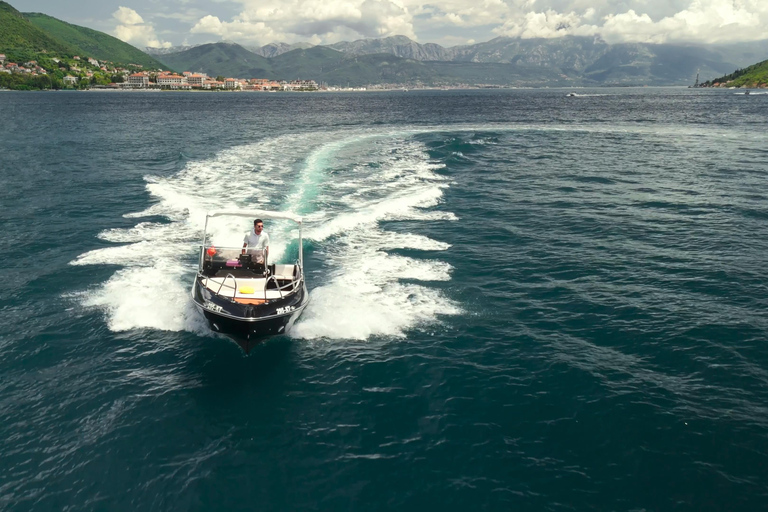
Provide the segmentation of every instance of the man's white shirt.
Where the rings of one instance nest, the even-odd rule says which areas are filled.
[[[256,234],[254,230],[250,230],[244,237],[244,243],[248,245],[248,249],[258,249],[262,250],[266,249],[269,245],[269,236],[263,229],[260,235]]]

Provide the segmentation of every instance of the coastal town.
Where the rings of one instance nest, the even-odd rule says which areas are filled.
[[[316,81],[298,79],[290,81],[259,78],[210,77],[206,73],[186,71],[180,74],[167,70],[145,71],[139,64],[132,64],[127,67],[116,66],[108,62],[102,62],[90,57],[73,56],[70,61],[52,56],[46,63],[31,60],[21,63],[10,61],[5,54],[0,54],[0,75],[16,75],[20,78],[30,79],[31,83],[53,86],[58,85],[62,88],[85,89],[142,90],[215,90],[242,91],[316,91],[328,88],[319,86]]]
[[[204,73],[194,73],[187,71],[179,74],[164,71],[156,73],[142,72],[133,73],[127,76],[127,80],[119,84],[110,84],[110,87],[128,89],[145,89],[188,90],[216,90],[214,89],[253,91],[315,91],[319,89],[318,84],[313,80],[278,81],[260,78],[252,78],[248,79],[219,77],[213,78]]]

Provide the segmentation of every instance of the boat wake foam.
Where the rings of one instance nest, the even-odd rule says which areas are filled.
[[[435,210],[450,183],[437,172],[443,165],[430,159],[423,144],[413,137],[414,131],[365,131],[281,136],[223,151],[212,159],[186,162],[184,169],[169,177],[146,176],[147,190],[155,202],[150,208],[125,216],[139,220],[133,228],[104,230],[98,237],[118,245],[86,252],[73,261],[73,265],[117,265],[121,267],[104,283],[79,295],[83,305],[104,310],[110,330],[119,331],[141,328],[210,333],[201,315],[195,311],[189,293],[197,265],[196,256],[206,212],[217,209],[266,209],[295,212],[305,217],[305,237],[313,246],[312,262],[322,261],[323,269],[307,268],[311,302],[290,334],[303,339],[324,338],[366,339],[372,336],[404,336],[408,330],[439,322],[440,315],[459,313],[461,308],[428,283],[450,280],[451,266],[439,260],[402,256],[388,251],[401,249],[443,251],[450,245],[411,231],[414,222],[455,220],[453,213]],[[212,219],[209,229],[215,245],[239,247],[249,223],[236,219]],[[272,241],[271,254],[276,261],[288,249],[287,243],[294,237],[291,224],[271,221],[266,225]],[[398,221],[408,221],[411,230],[398,229]],[[159,216],[168,222],[152,222],[145,219]]]

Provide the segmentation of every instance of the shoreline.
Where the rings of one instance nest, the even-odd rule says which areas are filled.
[[[193,90],[141,89],[92,88],[88,89],[44,89],[18,90],[0,88],[0,92],[10,92],[35,93],[39,92],[60,93],[112,93],[141,94],[153,93],[216,94],[231,94],[235,93],[246,94],[319,94],[354,93],[378,93],[387,92],[404,94],[412,92],[434,91],[438,92],[461,91],[522,91],[539,90],[566,91],[620,89],[686,89],[723,91],[734,90],[743,90],[748,88],[693,88],[683,85],[599,85],[593,86],[521,86],[495,87],[472,87],[466,86],[458,87],[380,88],[358,88],[306,91],[260,91],[238,90]]]

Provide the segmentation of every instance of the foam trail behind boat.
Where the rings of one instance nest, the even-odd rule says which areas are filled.
[[[131,229],[107,229],[98,236],[115,246],[85,252],[71,263],[78,265],[118,265],[123,267],[102,284],[79,295],[83,306],[102,308],[112,331],[148,328],[209,333],[199,314],[192,309],[189,291],[197,263],[196,256],[206,212],[217,209],[271,209],[302,214],[305,218],[305,236],[314,247],[314,260],[320,259],[324,268],[307,270],[324,278],[310,290],[311,304],[290,335],[302,338],[366,338],[379,335],[402,336],[408,329],[439,321],[439,315],[459,313],[459,307],[430,286],[428,282],[450,280],[451,267],[442,261],[395,255],[387,251],[404,248],[440,251],[450,246],[418,232],[395,232],[381,228],[381,221],[431,222],[455,219],[451,212],[435,211],[449,182],[436,173],[443,164],[431,161],[423,145],[413,137],[413,131],[370,130],[359,134],[346,131],[281,136],[224,151],[211,159],[187,162],[181,171],[168,177],[147,176],[147,191],[155,202],[148,209],[127,215],[139,221]],[[244,232],[251,227],[251,219],[212,219],[209,230],[216,245],[240,247]],[[268,222],[273,261],[282,255],[296,232],[288,222]],[[149,216],[163,216],[168,222],[144,221]],[[330,325],[327,314],[333,311],[338,321]],[[421,281],[403,283],[402,279]]]

